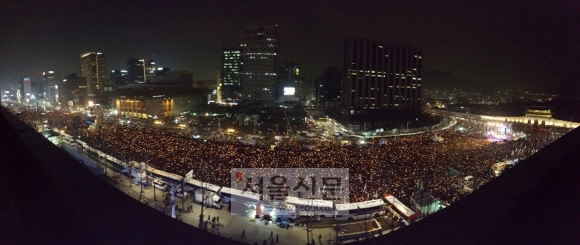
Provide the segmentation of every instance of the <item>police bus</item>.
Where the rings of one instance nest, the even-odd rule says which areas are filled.
[[[385,209],[383,200],[377,199],[354,203],[336,204],[336,219],[341,220],[348,220],[368,218],[374,217],[375,218],[385,213]]]
[[[383,198],[385,202],[393,206],[393,211],[394,211],[399,215],[404,218],[407,222],[407,224],[414,221],[420,217],[411,209],[405,205],[400,201],[396,198],[390,194],[384,194]]]

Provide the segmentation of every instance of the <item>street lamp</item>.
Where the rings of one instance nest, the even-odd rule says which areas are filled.
[[[156,190],[155,183],[154,181],[157,179],[155,178],[154,177],[153,186],[154,196],[154,200],[158,200],[156,198],[156,191],[155,188]]]
[[[129,184],[131,188],[132,186],[132,168],[127,159],[126,154],[125,156],[125,163],[128,167],[129,173],[128,177],[129,179]]]
[[[204,229],[204,217],[203,213],[205,202],[205,187],[203,186],[206,181],[206,178],[207,172],[205,167],[203,170],[202,168],[202,190],[201,207],[201,211],[199,221],[199,227],[200,229]],[[202,165],[203,167],[203,160],[204,159],[200,158]]]
[[[60,148],[64,147],[63,146],[63,135],[64,131],[62,130],[60,130],[60,136],[59,134],[60,142]]]
[[[140,191],[140,195],[139,199],[140,201],[143,195],[143,165],[145,165],[146,166],[144,162],[141,162],[140,165],[139,181]]]

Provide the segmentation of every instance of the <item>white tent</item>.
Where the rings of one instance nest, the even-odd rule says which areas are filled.
[[[435,135],[431,137],[431,141],[432,140],[435,142],[442,143],[444,140],[445,139],[441,137],[436,134]]]
[[[241,139],[237,141],[241,142],[242,144],[251,145],[256,145],[256,140],[252,139]]]

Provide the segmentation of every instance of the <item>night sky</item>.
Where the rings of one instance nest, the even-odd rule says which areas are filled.
[[[192,70],[196,79],[214,79],[219,68],[221,46],[239,42],[243,25],[277,24],[280,32],[279,42],[281,62],[295,61],[301,65],[303,76],[315,78],[329,65],[340,66],[343,39],[349,37],[364,37],[414,45],[424,50],[424,66],[426,71],[438,70],[451,73],[458,77],[479,83],[499,87],[535,87],[580,77],[580,3],[568,1],[396,1],[406,3],[378,3],[391,1],[207,1],[73,1],[66,0],[23,1],[1,0],[0,6],[0,86],[15,84],[21,76],[31,76],[33,80],[40,80],[42,70],[52,69],[63,75],[79,71],[80,53],[91,51],[104,52],[106,59],[107,78],[111,69],[125,69],[129,57],[153,59],[160,65],[176,70]]]

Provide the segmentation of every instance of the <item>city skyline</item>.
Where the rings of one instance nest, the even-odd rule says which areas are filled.
[[[228,3],[224,1],[205,1],[197,3],[162,2],[137,5],[128,2],[112,3],[80,3],[64,0],[54,0],[36,4],[16,2],[4,2],[1,12],[0,54],[4,61],[0,65],[0,86],[15,85],[20,78],[28,75],[33,81],[40,80],[43,71],[54,70],[63,76],[80,70],[78,58],[82,53],[94,51],[106,54],[106,71],[125,68],[127,59],[132,57],[152,59],[174,70],[192,70],[195,79],[213,79],[221,64],[221,46],[240,43],[243,27],[250,25],[277,25],[280,33],[280,64],[293,61],[301,65],[301,73],[306,77],[316,78],[329,66],[340,67],[344,40],[352,36],[412,45],[425,51],[424,71],[438,70],[451,73],[458,77],[493,87],[538,87],[572,79],[578,75],[579,47],[574,41],[579,21],[574,13],[580,6],[566,1],[543,3],[500,2],[472,3],[461,2],[441,4],[420,1],[402,4],[375,3],[368,1],[345,3],[311,3],[304,1],[293,3]]]

